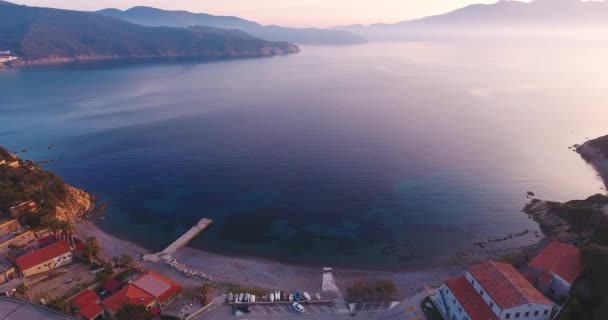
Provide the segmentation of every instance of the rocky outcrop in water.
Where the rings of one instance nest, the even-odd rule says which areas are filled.
[[[581,145],[576,148],[576,151],[589,163],[594,167],[603,180],[606,186],[608,186],[608,136],[604,136],[593,140],[590,140]]]
[[[527,214],[537,222],[547,237],[565,242],[570,241],[579,243],[600,242],[608,242],[608,196],[598,194],[583,200],[574,200],[563,203],[535,199],[525,206],[523,212]]]

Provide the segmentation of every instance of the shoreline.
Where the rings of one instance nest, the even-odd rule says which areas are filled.
[[[317,267],[296,265],[263,258],[240,257],[223,255],[183,246],[172,255],[178,261],[187,265],[192,269],[212,275],[215,283],[234,283],[271,289],[294,290],[317,292],[321,291],[323,264]],[[334,273],[338,286],[344,290],[355,280],[364,279],[370,280],[381,279],[393,279],[399,288],[400,298],[408,298],[420,292],[428,286],[438,286],[446,280],[461,274],[464,269],[464,265],[448,265],[439,267],[397,271],[356,269],[356,268],[334,269]],[[106,259],[125,253],[132,255],[141,264],[147,268],[162,273],[185,287],[195,287],[200,285],[201,279],[195,278],[188,278],[162,263],[146,262],[140,259],[140,253],[151,253],[151,251],[137,244],[121,239],[102,230],[91,221],[82,220],[78,223],[76,234],[82,237],[96,237],[100,242],[102,249],[102,256]]]
[[[604,184],[606,190],[608,190],[608,160],[602,151],[593,145],[601,140],[608,140],[608,136],[603,137],[588,141],[581,145],[576,148],[576,152],[580,154],[582,158],[594,168],[598,175],[602,180]]]
[[[259,53],[249,54],[251,53],[231,53],[224,55],[219,54],[207,56],[187,55],[164,56],[160,55],[124,56],[86,56],[64,57],[51,57],[32,60],[17,60],[7,63],[0,63],[0,72],[4,71],[20,69],[61,66],[78,65],[91,65],[115,62],[120,63],[130,63],[134,64],[151,63],[197,62],[224,61],[247,59],[256,59],[277,57],[300,53],[301,49],[298,48],[290,51],[269,51],[264,49]]]
[[[297,291],[320,292],[323,268],[333,266],[323,265],[314,266],[293,264],[271,259],[258,257],[241,257],[215,253],[188,247],[184,247],[177,250],[173,255],[176,260],[194,270],[203,272],[212,276],[215,284],[237,283],[241,285],[273,289]],[[460,275],[464,272],[466,265],[474,262],[505,257],[521,257],[540,250],[547,242],[549,238],[542,238],[536,243],[528,246],[488,250],[481,252],[470,253],[458,263],[428,267],[412,268],[405,268],[401,270],[387,270],[356,268],[333,268],[337,284],[344,292],[354,281],[363,279],[371,281],[383,279],[392,279],[399,289],[399,298],[404,299],[410,298],[430,287],[438,287],[445,281]],[[132,255],[139,263],[147,268],[163,274],[186,287],[198,287],[202,280],[194,277],[189,278],[174,270],[164,263],[141,261],[140,254],[154,253],[142,246],[110,234],[97,226],[92,221],[82,220],[77,225],[77,235],[84,238],[93,236],[99,239],[102,249],[102,256],[107,259],[125,253]]]

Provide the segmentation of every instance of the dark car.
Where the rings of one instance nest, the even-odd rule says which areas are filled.
[[[244,306],[237,307],[237,310],[243,313],[247,314],[251,312],[251,307],[248,305],[242,305]]]

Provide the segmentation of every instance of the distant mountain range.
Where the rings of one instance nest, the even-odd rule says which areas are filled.
[[[423,32],[431,30],[447,30],[470,29],[481,31],[496,28],[558,28],[562,29],[573,28],[579,28],[608,27],[608,1],[553,0],[537,0],[528,2],[501,0],[493,4],[475,4],[444,14],[426,17],[421,19],[400,22],[392,24],[376,24],[368,26],[357,25],[338,27],[333,29],[350,31],[375,40],[384,33],[409,32]]]
[[[161,27],[159,26],[176,27],[205,26],[226,29],[238,29],[260,38],[272,41],[286,41],[298,44],[341,45],[361,44],[366,42],[365,39],[350,32],[341,30],[306,28],[292,28],[276,26],[265,26],[255,22],[232,16],[217,16],[201,13],[194,13],[186,11],[170,11],[147,7],[134,7],[125,11],[114,9],[106,9],[96,12],[104,15],[124,20],[129,22],[146,26]]]
[[[9,50],[20,58],[16,64],[43,64],[47,63],[91,59],[160,57],[185,58],[212,58],[257,57],[299,52],[299,47],[285,42],[274,42],[260,39],[238,30],[229,30],[207,27],[186,28],[154,27],[141,26],[95,13],[23,6],[5,2],[0,0],[0,51]]]

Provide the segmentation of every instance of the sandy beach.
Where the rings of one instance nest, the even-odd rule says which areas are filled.
[[[224,256],[186,247],[180,249],[173,255],[178,261],[187,265],[192,269],[210,274],[217,283],[228,282],[271,289],[283,290],[317,292],[321,291],[323,264],[316,267],[290,265],[275,261],[256,258],[245,258]],[[401,271],[396,272],[344,269],[334,269],[334,274],[338,285],[343,291],[354,281],[360,279],[372,280],[379,279],[393,279],[399,288],[399,298],[408,298],[423,290],[425,286],[439,286],[443,281],[463,273],[464,266],[446,266],[421,270]],[[141,253],[149,253],[150,251],[133,243],[115,237],[98,228],[93,222],[83,221],[78,224],[77,233],[80,237],[84,238],[93,236],[98,238],[101,244],[104,258],[109,259],[124,253],[128,253],[139,259]],[[202,280],[195,278],[188,278],[177,272],[160,262],[142,262],[145,267],[159,272],[186,287],[193,287],[199,285]]]

